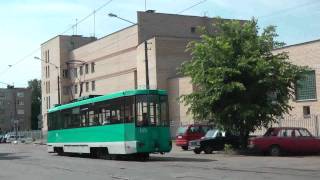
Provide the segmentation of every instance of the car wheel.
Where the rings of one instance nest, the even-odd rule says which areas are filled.
[[[269,154],[272,156],[280,156],[281,154],[281,150],[279,146],[277,145],[272,145],[269,150]]]
[[[207,146],[204,150],[205,154],[212,154],[213,150],[213,148],[212,148],[208,146],[208,148]]]
[[[188,150],[188,146],[182,146],[181,148],[184,150]]]
[[[194,149],[193,152],[196,154],[200,154],[201,152],[201,150],[197,148],[198,149]]]

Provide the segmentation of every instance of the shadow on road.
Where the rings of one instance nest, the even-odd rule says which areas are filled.
[[[28,156],[16,156],[15,153],[0,153],[0,160],[13,160],[26,158]]]
[[[170,161],[175,162],[173,161],[178,162],[207,162],[218,161],[216,160],[211,159],[207,159],[192,157],[194,158],[178,157],[155,157],[151,156],[149,161]]]
[[[319,156],[320,154],[320,153],[292,153],[284,152],[279,156],[281,157],[285,157],[302,158],[306,157]],[[254,151],[239,151],[235,153],[237,154],[236,155],[244,156],[248,156],[265,157],[273,157],[271,156],[267,153],[260,152]]]

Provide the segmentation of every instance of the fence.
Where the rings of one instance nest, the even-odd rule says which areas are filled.
[[[308,129],[312,135],[316,136],[320,136],[320,125],[319,121],[320,117],[319,115],[312,115],[303,117],[292,116],[288,116],[284,118],[279,119],[278,122],[279,123],[273,123],[269,126],[272,127],[302,127]],[[265,127],[260,129],[256,130],[252,135],[263,135],[266,131]]]
[[[17,132],[18,136],[22,136],[26,138],[32,138],[34,140],[41,140],[43,138],[42,131],[40,130],[34,130],[30,131],[19,131]],[[15,132],[10,132],[8,134],[16,135],[15,134],[17,133]]]

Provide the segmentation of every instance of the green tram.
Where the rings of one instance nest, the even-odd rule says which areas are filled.
[[[82,100],[58,106],[48,110],[48,137],[47,142],[48,148],[48,152],[55,152],[59,154],[66,153],[88,153],[96,157],[108,157],[108,155],[132,155],[144,158],[148,158],[150,153],[162,153],[169,152],[172,147],[168,117],[168,103],[167,92],[163,90],[128,90]]]

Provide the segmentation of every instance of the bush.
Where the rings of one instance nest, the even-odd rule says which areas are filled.
[[[224,148],[224,152],[227,154],[234,154],[235,153],[233,148],[231,144],[225,144]]]

